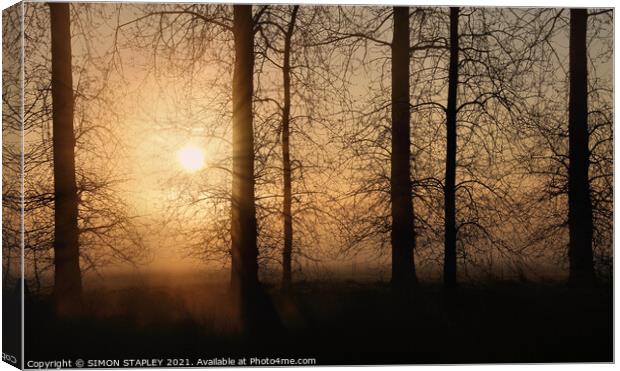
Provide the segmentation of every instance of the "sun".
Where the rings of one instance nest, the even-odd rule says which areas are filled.
[[[186,171],[190,172],[194,172],[203,168],[204,166],[204,159],[205,155],[204,150],[192,144],[188,144],[178,150],[176,154],[177,159],[181,167]]]

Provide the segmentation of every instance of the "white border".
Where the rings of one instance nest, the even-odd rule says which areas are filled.
[[[573,7],[604,8],[615,8],[615,2],[610,0],[511,0],[475,0],[471,1],[463,0],[433,0],[415,1],[390,0],[385,2],[369,0],[315,0],[311,1],[305,0],[294,1],[300,4],[338,4],[361,5],[413,5],[443,6],[453,5],[519,7]],[[460,370],[472,371],[481,369],[490,371],[499,370],[517,370],[526,369],[530,370],[563,371],[581,370],[587,367],[593,370],[598,370],[614,368],[615,364],[557,364],[535,365],[506,365],[499,365],[421,366],[375,366],[379,369],[396,369],[415,368],[419,370],[448,370],[456,367]],[[618,36],[617,18],[614,17],[614,93],[618,82],[618,78],[615,74],[617,61],[615,57]],[[237,0],[236,3],[262,3],[287,4],[292,2],[283,0],[258,1],[246,0]],[[615,291],[620,281],[617,275],[614,275],[614,336],[618,329],[618,325],[615,319],[616,310],[615,301]],[[4,9],[16,3],[14,0],[0,0],[0,8]],[[5,363],[0,361],[0,371],[7,371],[16,369]],[[140,0],[135,0],[132,2],[194,2],[185,0],[150,1]],[[368,368],[370,366],[347,366],[346,369],[361,370]],[[614,130],[616,116],[615,107],[617,107],[618,97],[614,94]],[[617,230],[614,225],[614,252],[618,239]],[[319,367],[324,370],[338,370],[346,367]],[[286,370],[307,370],[307,367],[290,367]],[[614,159],[615,161],[615,149],[619,142],[616,134],[614,140]],[[614,160],[614,184],[616,179],[617,167]],[[209,2],[218,3],[230,3],[230,1],[217,0]],[[618,350],[618,345],[614,340],[614,356]],[[261,369],[276,370],[276,367],[261,367]],[[618,195],[614,186],[614,201]],[[22,248],[22,277],[23,275],[23,246]],[[22,361],[23,359],[23,336],[22,338]],[[88,2],[100,2],[102,1],[86,0]],[[22,84],[23,82],[23,62],[22,64]],[[185,370],[171,368],[167,370]],[[616,261],[614,253],[614,267]],[[0,335],[0,348],[2,343]]]

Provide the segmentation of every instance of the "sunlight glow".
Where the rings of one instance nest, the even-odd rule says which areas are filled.
[[[176,156],[179,163],[183,169],[189,172],[194,172],[203,168],[204,166],[204,160],[205,154],[204,150],[192,144],[188,144],[183,147],[177,151]]]

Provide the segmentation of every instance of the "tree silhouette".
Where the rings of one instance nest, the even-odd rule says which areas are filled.
[[[391,228],[392,260],[392,284],[396,286],[409,286],[416,282],[414,255],[415,246],[414,215],[412,195],[411,173],[410,96],[410,50],[409,7],[393,7],[393,40],[391,45],[392,61],[392,112],[390,194],[392,227]]]
[[[82,286],[79,262],[78,201],[75,170],[75,137],[73,125],[73,89],[70,22],[70,5],[66,3],[50,3],[52,74],[54,187],[54,227],[55,277],[54,294],[57,313],[62,316],[80,314],[82,305]]]
[[[258,279],[256,209],[254,189],[254,162],[253,97],[254,51],[254,24],[251,5],[234,5],[233,27],[235,54],[233,78],[233,128],[232,132],[233,150],[232,207],[232,227],[231,231],[232,251],[231,283],[234,295],[239,296],[242,326],[248,334],[259,334],[267,330],[272,331],[278,324],[277,314]]]
[[[285,288],[291,285],[292,248],[293,242],[293,233],[292,212],[291,208],[292,202],[291,167],[290,144],[291,94],[291,59],[292,37],[294,32],[297,14],[300,6],[297,5],[293,7],[288,26],[285,33],[283,64],[282,68],[284,97],[282,108],[282,154],[283,176],[283,208],[284,230],[283,262],[282,260],[283,270],[282,283]]]
[[[456,283],[456,209],[455,201],[456,195],[456,180],[457,122],[457,99],[458,71],[459,35],[458,31],[459,7],[450,7],[450,51],[448,85],[448,100],[446,110],[446,157],[444,195],[444,212],[445,216],[444,223],[444,285],[449,288],[455,287]]]
[[[22,206],[21,199],[22,194],[21,185],[21,178],[23,174],[22,152],[21,145],[23,125],[20,107],[23,99],[22,87],[23,81],[21,77],[19,60],[23,49],[20,25],[24,8],[19,4],[5,9],[2,14],[3,22],[2,21],[3,30],[2,37],[4,62],[2,66],[2,161],[2,257],[3,261],[2,270],[2,283],[5,290],[12,290],[16,286],[21,275],[21,234],[22,230],[21,221]]]
[[[586,40],[588,13],[587,9],[570,9],[570,47],[569,54],[570,63],[569,112],[569,160],[568,177],[569,227],[570,232],[569,249],[569,261],[570,265],[569,282],[573,284],[593,283],[595,277],[594,272],[592,247],[593,229],[593,216],[589,178],[590,157],[588,119],[588,88],[587,65],[587,49]]]
[[[251,6],[245,5],[234,6],[234,19],[233,29],[235,44],[235,57],[233,79],[233,166],[232,193],[232,230],[231,234],[232,248],[232,270],[231,281],[234,290],[239,290],[242,294],[247,291],[256,290],[258,285],[256,213],[255,206],[254,183],[253,117],[252,112],[254,53]]]
[[[579,12],[574,17],[571,9],[540,10],[537,22],[532,23],[533,30],[529,34],[538,41],[532,43],[531,54],[536,60],[531,69],[526,72],[527,80],[531,85],[527,94],[537,98],[521,102],[523,115],[514,127],[525,132],[528,138],[520,161],[533,179],[540,179],[540,183],[524,196],[523,205],[530,205],[520,212],[538,223],[531,223],[529,242],[536,251],[545,251],[546,256],[562,266],[567,265],[568,281],[571,285],[589,284],[593,282],[592,270],[602,278],[610,278],[611,266],[610,234],[611,208],[611,142],[613,138],[612,128],[608,61],[611,57],[611,14],[608,8],[589,12],[585,22]],[[574,207],[583,208],[583,212],[575,214]],[[584,171],[588,184],[583,184]],[[592,219],[588,217],[588,207],[591,211]],[[536,256],[534,250],[528,256]],[[573,28],[573,17],[577,22]]]
[[[2,316],[3,322],[2,331],[3,353],[13,355],[15,359],[15,366],[19,367],[23,364],[21,359],[23,332],[21,317],[24,307],[23,285],[25,281],[22,273],[24,268],[22,244],[23,228],[22,220],[23,206],[23,194],[22,181],[23,177],[22,144],[24,127],[22,109],[24,80],[21,69],[24,53],[22,21],[24,17],[24,3],[19,3],[2,10],[2,298]]]

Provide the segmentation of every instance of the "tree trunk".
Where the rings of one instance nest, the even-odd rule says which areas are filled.
[[[232,211],[232,279],[233,288],[243,291],[256,286],[258,282],[257,263],[257,234],[254,183],[253,114],[252,110],[254,57],[253,50],[253,37],[251,5],[239,5],[234,7],[234,34],[235,58],[233,80],[233,128],[232,132],[233,144]]]
[[[456,217],[455,198],[456,188],[455,184],[456,172],[457,130],[457,111],[458,57],[459,48],[458,41],[458,29],[459,7],[452,7],[450,10],[450,51],[448,91],[448,98],[446,114],[446,169],[444,191],[444,212],[445,216],[444,227],[444,247],[445,251],[444,256],[444,285],[448,288],[452,288],[456,286],[456,274],[457,270],[456,257]]]
[[[414,255],[415,243],[414,218],[410,164],[411,152],[410,126],[409,77],[409,7],[394,7],[392,55],[392,128],[391,175],[391,204],[392,228],[391,233],[392,255],[392,286],[412,286],[416,281]]]
[[[254,39],[252,12],[252,5],[235,5],[233,27],[235,51],[235,59],[233,77],[233,166],[232,193],[232,227],[231,231],[232,253],[231,287],[238,305],[242,329],[246,335],[254,336],[277,330],[280,325],[274,306],[258,281],[258,268],[257,229],[254,186],[254,163],[253,118],[252,105],[253,99]]]
[[[282,145],[283,167],[283,192],[284,196],[283,205],[284,233],[283,262],[283,271],[282,284],[284,288],[290,287],[292,279],[292,251],[293,237],[292,214],[292,195],[290,147],[290,121],[291,101],[290,64],[291,42],[293,34],[298,10],[299,6],[294,6],[291,17],[285,37],[284,52],[283,75],[284,102],[282,116]]]
[[[595,276],[593,265],[592,241],[593,233],[593,220],[589,181],[589,146],[587,90],[587,54],[586,49],[587,9],[571,9],[570,26],[570,85],[569,108],[569,189],[568,193],[569,205],[569,226],[570,230],[569,257],[570,270],[569,275],[569,282],[573,284],[590,284],[594,282]]]
[[[82,287],[79,260],[78,202],[75,169],[75,138],[73,124],[73,98],[70,20],[70,5],[66,3],[50,3],[52,71],[53,131],[53,166],[55,199],[54,204],[55,209],[54,248],[55,279],[54,294],[56,309],[59,315],[64,316],[79,314],[82,308]]]

